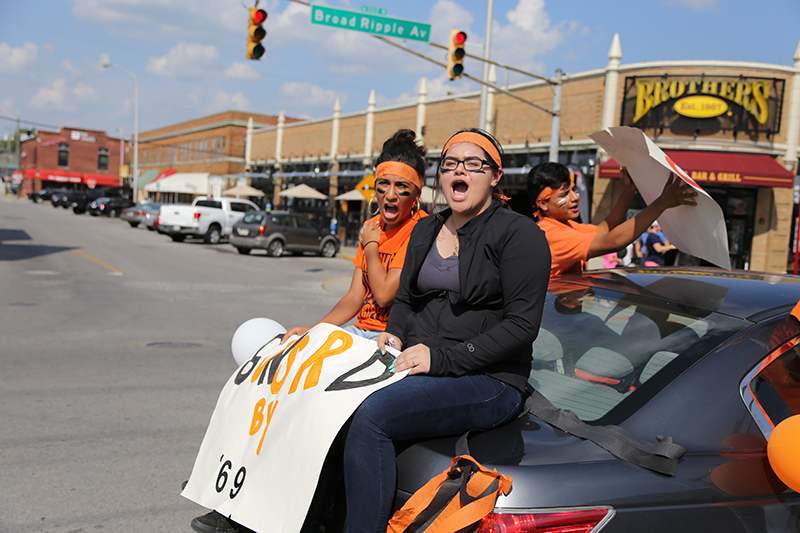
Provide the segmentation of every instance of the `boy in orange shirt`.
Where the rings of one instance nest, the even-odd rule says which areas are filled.
[[[667,209],[683,205],[696,205],[695,198],[697,194],[689,185],[675,175],[671,174],[660,196],[652,203],[631,219],[625,220],[626,214],[637,188],[623,166],[620,171],[623,192],[608,217],[598,225],[577,223],[579,216],[578,203],[579,197],[570,171],[561,163],[547,162],[535,166],[529,173],[527,180],[527,191],[533,205],[538,224],[545,233],[551,250],[551,279],[564,273],[582,271],[588,259],[623,249],[640,235]]]

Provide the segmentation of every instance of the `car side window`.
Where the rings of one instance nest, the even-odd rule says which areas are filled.
[[[299,229],[314,230],[315,228],[312,222],[306,219],[302,218],[295,218],[295,220]]]
[[[243,212],[243,213],[251,210],[252,208],[247,204],[239,202],[231,202],[231,210],[237,212]]]
[[[748,374],[742,388],[742,396],[762,431],[768,437],[772,429],[785,419],[800,413],[800,338],[796,337],[778,348],[768,356]]]

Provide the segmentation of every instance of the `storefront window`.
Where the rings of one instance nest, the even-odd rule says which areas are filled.
[[[107,148],[99,148],[98,153],[98,171],[103,172],[108,171],[109,165],[109,152]]]
[[[69,165],[69,145],[65,143],[59,144],[58,157],[58,166],[60,167],[67,168]]]

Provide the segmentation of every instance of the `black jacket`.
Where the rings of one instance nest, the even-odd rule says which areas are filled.
[[[544,234],[532,219],[501,207],[496,199],[489,207],[458,230],[459,246],[459,294],[453,294],[440,291],[421,293],[417,287],[417,278],[423,262],[449,212],[442,212],[443,218],[429,216],[418,222],[411,235],[397,293],[392,308],[386,330],[399,338],[405,348],[421,343],[429,347],[431,354],[430,376],[458,376],[473,373],[486,373],[523,391],[530,371],[532,343],[537,336],[548,284],[551,260],[549,247]]]

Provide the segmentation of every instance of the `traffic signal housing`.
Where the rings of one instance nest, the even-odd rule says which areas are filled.
[[[467,35],[464,31],[456,30],[451,30],[449,47],[447,73],[450,80],[461,78],[464,69],[463,64],[463,59],[465,55],[465,43],[467,39]]]
[[[260,60],[265,53],[265,49],[261,42],[266,36],[266,31],[262,26],[267,18],[267,11],[253,7],[249,9],[249,26],[247,50],[247,59]]]

